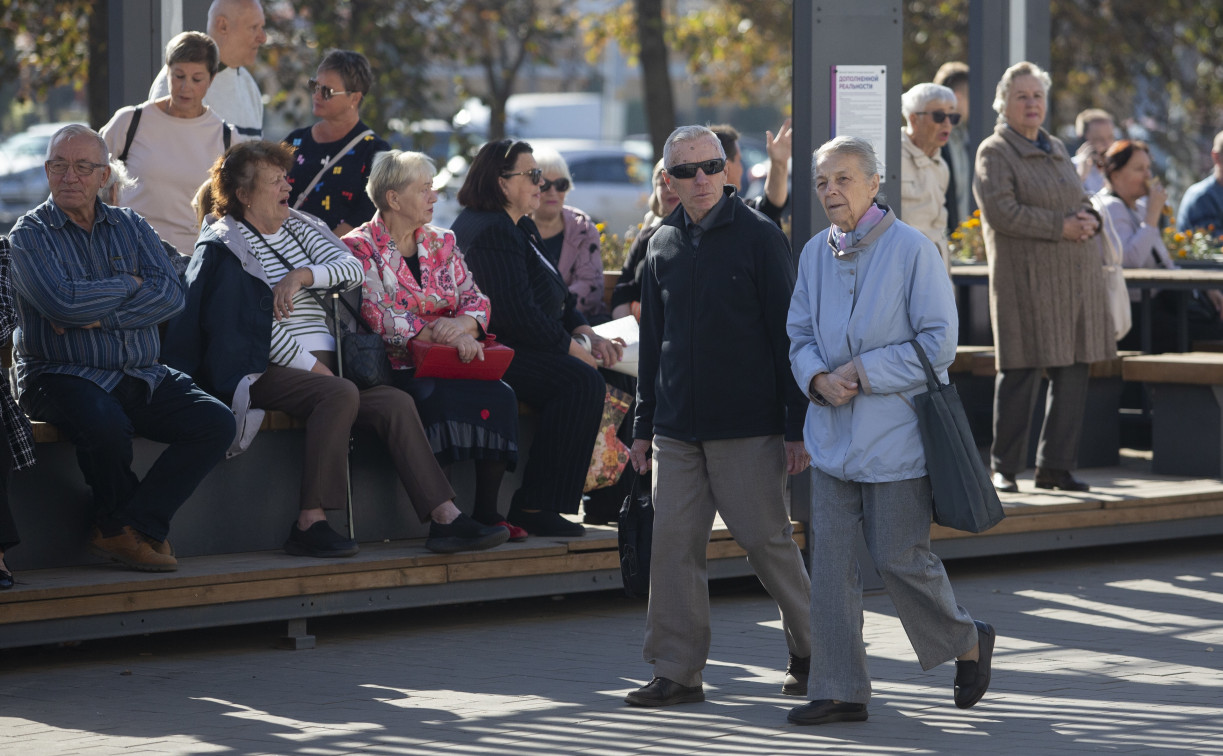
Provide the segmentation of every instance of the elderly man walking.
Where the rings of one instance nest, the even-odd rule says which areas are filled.
[[[83,125],[69,125],[56,133],[49,144],[45,167],[52,197],[19,219],[12,232],[12,275],[19,325],[15,346],[18,400],[31,417],[54,424],[74,442],[85,482],[92,488],[98,523],[89,540],[93,552],[142,571],[171,571],[178,565],[167,538],[172,516],[224,454],[235,434],[235,420],[228,407],[197,387],[189,376],[159,364],[158,324],[181,310],[185,299],[179,280],[151,226],[131,210],[104,205],[97,194],[109,177],[109,152],[101,136]],[[132,470],[134,434],[168,445],[141,481]]]
[[[809,581],[783,500],[786,476],[803,470],[809,459],[801,442],[805,401],[790,373],[785,322],[796,273],[786,236],[768,219],[739,201],[725,179],[726,154],[714,132],[702,126],[683,126],[672,133],[664,147],[665,180],[681,201],[650,240],[643,281],[638,397],[631,459],[638,472],[656,467],[652,485],[655,512],[650,595],[643,656],[653,667],[654,679],[625,698],[631,706],[663,706],[704,700],[702,673],[711,646],[706,551],[715,516],[719,513],[737,542],[745,549],[760,581],[779,604],[789,659],[783,693],[805,696],[810,654]]]
[[[223,119],[234,127],[240,140],[262,139],[263,117],[263,104],[261,90],[248,69],[256,61],[259,49],[268,39],[264,29],[265,17],[259,0],[214,0],[209,7],[207,33],[217,44],[222,65],[209,87],[203,102]],[[149,90],[148,100],[152,101],[170,94],[169,71],[164,65]]]

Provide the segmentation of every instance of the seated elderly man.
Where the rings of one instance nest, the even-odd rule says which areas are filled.
[[[45,166],[52,198],[20,218],[12,232],[12,275],[19,325],[15,351],[19,402],[30,416],[57,425],[75,443],[81,472],[93,491],[98,523],[89,541],[93,552],[143,571],[172,571],[178,566],[167,538],[171,518],[213,466],[221,460],[235,433],[235,420],[227,407],[195,386],[190,377],[159,364],[158,324],[182,309],[185,295],[152,227],[133,211],[109,206],[98,200],[98,190],[109,180],[108,150],[100,135],[84,126],[70,125],[56,133],[49,144]],[[168,445],[141,481],[132,470],[134,433]]]
[[[1181,231],[1188,231],[1213,228],[1214,236],[1223,240],[1223,131],[1219,131],[1214,137],[1211,154],[1213,169],[1211,174],[1190,187],[1183,196],[1177,215],[1177,228]]]
[[[906,122],[906,129],[902,132],[901,199],[901,215],[906,223],[920,231],[937,246],[946,266],[950,270],[950,252],[946,237],[947,216],[946,195],[951,173],[940,153],[961,117],[956,108],[956,96],[949,87],[924,82],[913,87],[902,96],[902,114]]]

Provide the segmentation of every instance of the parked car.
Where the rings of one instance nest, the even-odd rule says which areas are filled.
[[[7,230],[20,216],[45,200],[50,193],[43,166],[51,137],[69,122],[36,125],[0,143],[0,223]]]

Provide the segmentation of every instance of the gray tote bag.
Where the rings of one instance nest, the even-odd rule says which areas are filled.
[[[940,384],[927,356],[916,340],[910,340],[925,370],[928,392],[913,397],[933,495],[933,519],[939,525],[967,532],[980,533],[993,527],[1005,517],[1004,512],[996,491],[991,482],[989,472],[979,454],[956,388],[950,384]]]

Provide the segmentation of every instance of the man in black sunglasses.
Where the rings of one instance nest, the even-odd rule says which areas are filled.
[[[760,580],[780,606],[789,660],[783,693],[805,696],[811,647],[808,578],[784,502],[786,475],[804,471],[809,461],[801,440],[806,401],[790,373],[786,319],[796,275],[787,237],[768,218],[739,201],[725,177],[726,154],[714,132],[703,126],[683,126],[671,134],[664,148],[664,178],[681,201],[651,237],[643,274],[638,400],[630,458],[639,473],[656,466],[653,481],[654,522],[649,605],[643,655],[653,667],[652,681],[625,697],[630,706],[663,706],[704,700],[702,676],[711,640],[705,554],[714,517],[719,513],[737,542],[745,549]]]
[[[960,120],[954,92],[947,87],[930,83],[921,83],[902,94],[902,113],[907,123],[901,137],[901,213],[906,223],[920,231],[938,247],[946,267],[950,272],[950,252],[947,240],[947,219],[946,194],[950,179],[950,168],[941,156],[941,150],[948,142],[953,128]]]

